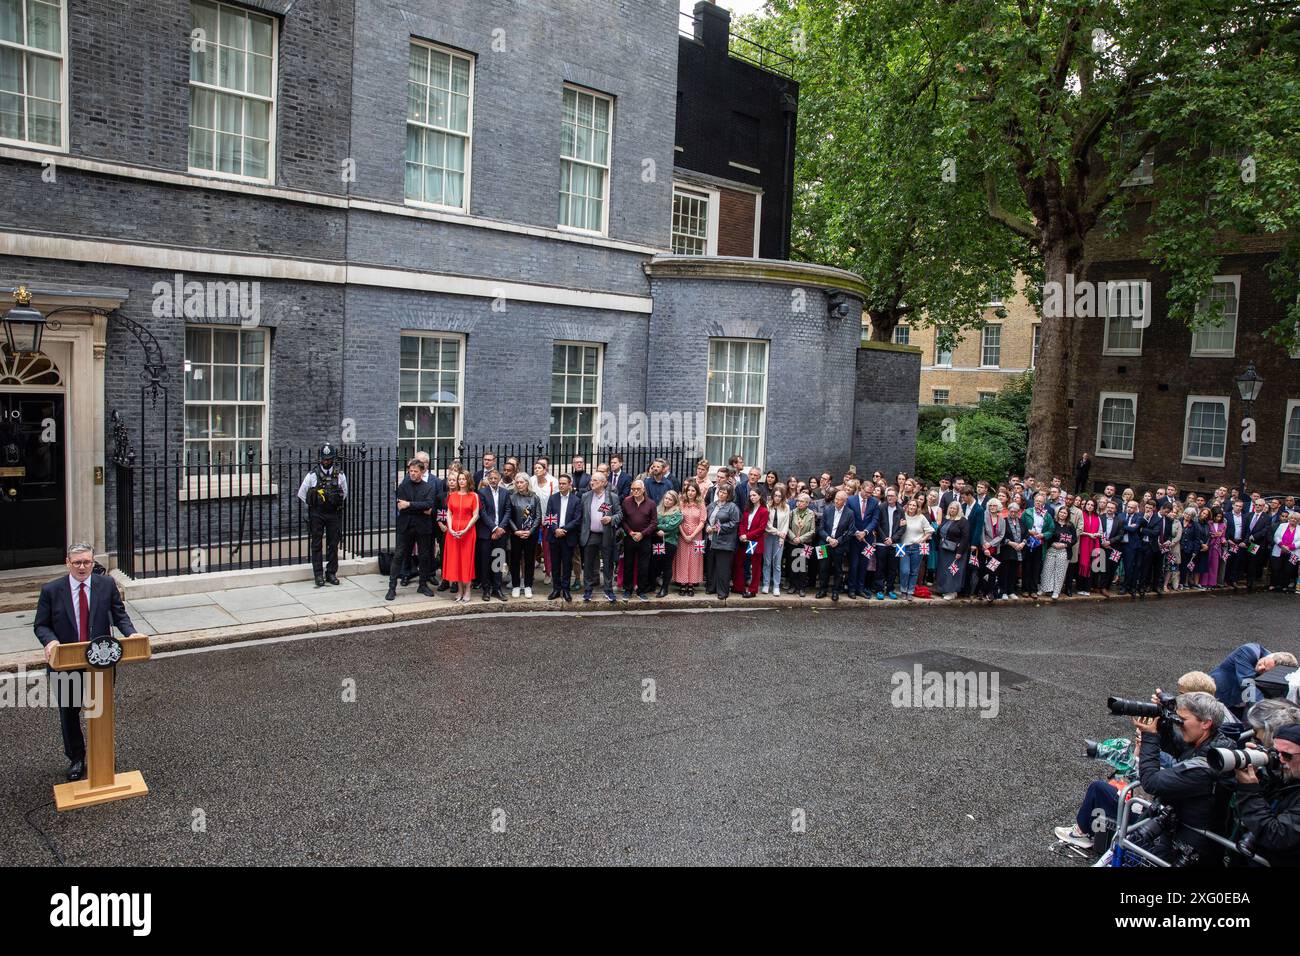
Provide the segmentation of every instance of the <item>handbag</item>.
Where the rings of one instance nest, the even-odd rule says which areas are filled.
[[[378,561],[379,573],[384,576],[390,576],[395,552],[391,550],[382,550],[377,553]]]

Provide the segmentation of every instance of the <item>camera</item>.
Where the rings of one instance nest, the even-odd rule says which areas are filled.
[[[1274,752],[1258,749],[1211,748],[1206,755],[1207,764],[1218,773],[1229,773],[1250,766],[1257,768],[1266,768],[1275,772],[1280,770],[1280,762]]]
[[[1176,714],[1176,696],[1161,694],[1159,698],[1159,704],[1153,704],[1148,701],[1139,701],[1113,697],[1107,698],[1107,706],[1111,715],[1161,719],[1180,726],[1184,721]]]

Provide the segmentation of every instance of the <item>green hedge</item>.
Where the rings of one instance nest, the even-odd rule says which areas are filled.
[[[961,474],[971,481],[982,479],[995,483],[1004,479],[1009,473],[1022,473],[1027,450],[1027,418],[1032,389],[1032,375],[1027,373],[1006,385],[995,397],[975,407],[927,406],[920,409],[918,415],[916,473],[934,485],[941,476]],[[951,433],[945,426],[945,420],[952,420]]]

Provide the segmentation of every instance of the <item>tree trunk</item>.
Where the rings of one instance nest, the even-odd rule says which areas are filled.
[[[871,333],[870,340],[880,342],[891,342],[894,330],[901,320],[902,312],[896,309],[881,310],[870,312]]]
[[[1043,242],[1044,278],[1047,283],[1058,282],[1061,294],[1059,314],[1048,315],[1046,302],[1041,323],[1041,338],[1034,369],[1033,391],[1028,423],[1029,428],[1026,473],[1034,475],[1043,486],[1054,473],[1063,477],[1069,474],[1072,452],[1067,403],[1074,324],[1078,320],[1072,316],[1073,308],[1065,299],[1068,274],[1078,280],[1077,267],[1081,257],[1079,249],[1063,237],[1052,237]]]

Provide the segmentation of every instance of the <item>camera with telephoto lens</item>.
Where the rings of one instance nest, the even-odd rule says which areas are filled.
[[[1211,769],[1218,773],[1231,773],[1250,766],[1260,769],[1266,769],[1275,773],[1280,771],[1280,762],[1275,751],[1250,748],[1239,749],[1223,748],[1212,748],[1206,754],[1206,760]]]
[[[1174,838],[1178,823],[1172,808],[1166,805],[1156,805],[1153,810],[1146,824],[1132,832],[1129,838],[1131,842],[1168,863],[1173,867],[1186,867],[1195,865],[1199,860],[1199,851],[1187,844]]]
[[[1166,721],[1179,726],[1184,722],[1176,713],[1176,696],[1161,693],[1158,698],[1160,703],[1156,704],[1146,701],[1129,700],[1117,697],[1109,697],[1106,702],[1111,715],[1147,718],[1153,718]]]

